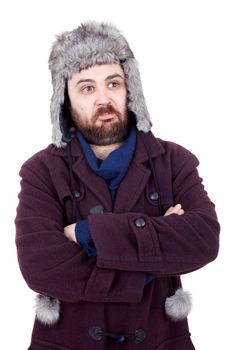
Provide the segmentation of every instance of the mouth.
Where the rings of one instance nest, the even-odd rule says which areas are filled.
[[[98,120],[103,121],[110,121],[115,118],[115,113],[103,113],[105,114],[101,114],[98,118]]]

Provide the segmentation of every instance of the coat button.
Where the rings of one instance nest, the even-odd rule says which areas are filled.
[[[135,220],[135,223],[136,227],[141,228],[143,228],[146,224],[145,220],[143,218],[139,218]]]
[[[146,335],[145,331],[141,329],[137,330],[135,332],[135,343],[139,343],[143,341],[145,339]]]
[[[103,337],[103,331],[101,327],[97,326],[92,326],[94,327],[90,327],[88,330],[89,335],[94,339],[98,341],[102,339]]]
[[[122,344],[126,341],[126,337],[124,335],[120,335],[116,337],[115,342],[117,344]]]
[[[74,197],[77,199],[81,197],[81,192],[80,192],[76,190],[74,192]]]
[[[149,194],[149,196],[150,200],[154,201],[158,200],[159,196],[158,192],[153,192]]]
[[[89,210],[89,213],[93,215],[97,214],[101,214],[104,213],[104,207],[101,205],[97,205],[93,207]]]

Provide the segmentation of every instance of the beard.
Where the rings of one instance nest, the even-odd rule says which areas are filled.
[[[125,112],[121,113],[112,106],[108,105],[99,109],[93,116],[90,121],[87,121],[85,117],[80,115],[76,111],[72,110],[71,111],[72,118],[76,127],[78,131],[80,131],[87,141],[90,144],[102,146],[122,142],[127,138],[131,127],[131,123],[129,121],[127,107],[126,105],[124,111]],[[114,113],[116,117],[112,120],[105,120],[101,121],[101,125],[96,125],[97,117],[107,113]]]

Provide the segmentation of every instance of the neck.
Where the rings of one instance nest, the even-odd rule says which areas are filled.
[[[121,143],[118,143],[102,146],[90,144],[90,146],[94,153],[97,158],[103,160],[107,158],[110,153],[116,149],[117,149],[121,146],[123,142],[119,142]]]

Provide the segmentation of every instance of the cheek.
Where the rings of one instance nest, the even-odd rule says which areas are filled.
[[[80,104],[77,100],[76,100],[72,102],[71,100],[71,105],[72,109],[78,113],[84,114],[85,112],[86,114],[87,108],[84,104]]]
[[[86,112],[86,108],[83,106],[77,106],[77,108],[79,111],[79,112],[83,113],[82,114]]]
[[[127,101],[126,97],[119,99],[118,104],[119,108],[121,111],[122,112],[126,110],[127,108]]]
[[[78,104],[80,105],[76,105],[75,111],[79,118],[80,119],[84,122],[88,123],[91,119],[93,115],[93,111],[90,105],[82,105]]]
[[[120,108],[124,107],[126,105],[127,97],[127,93],[124,91],[118,91],[118,93],[116,93],[111,96],[113,100],[118,106]]]

